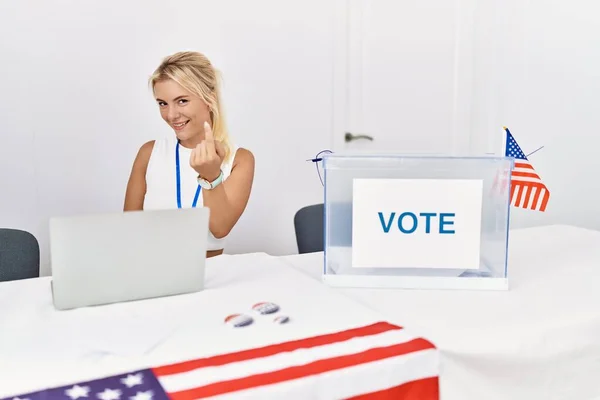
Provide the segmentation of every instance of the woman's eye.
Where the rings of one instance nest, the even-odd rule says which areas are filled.
[[[165,106],[167,104],[164,102],[158,102],[158,105],[161,107]]]
[[[186,104],[188,101],[189,100],[183,99],[182,99],[178,102],[181,104]]]

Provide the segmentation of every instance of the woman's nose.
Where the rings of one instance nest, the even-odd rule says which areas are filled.
[[[176,121],[179,116],[179,114],[176,108],[170,106],[167,112],[167,116],[169,121]]]

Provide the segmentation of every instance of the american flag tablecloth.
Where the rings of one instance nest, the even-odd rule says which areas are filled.
[[[127,373],[21,395],[9,399],[47,400],[62,399],[66,400],[89,399],[109,400],[216,399],[361,399],[438,400],[438,354],[434,346],[425,339],[413,336],[401,327],[384,322],[378,322],[370,325],[237,352],[212,356],[159,367],[133,371]]]

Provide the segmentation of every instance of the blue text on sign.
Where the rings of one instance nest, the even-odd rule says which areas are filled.
[[[419,227],[419,215],[424,221],[425,226],[424,230],[427,234],[431,233],[432,224],[432,220],[436,218],[438,219],[438,234],[455,234],[455,230],[451,228],[454,224],[455,213],[446,213],[424,212],[418,213],[418,214],[410,212],[403,212],[398,217],[396,223],[398,228],[402,233],[409,234],[416,232]],[[388,233],[392,227],[396,218],[396,212],[392,212],[387,218],[383,212],[378,212],[380,222],[384,233]]]

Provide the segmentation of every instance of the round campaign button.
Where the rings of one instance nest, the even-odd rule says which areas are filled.
[[[276,312],[280,309],[279,306],[273,303],[269,302],[260,302],[251,307],[253,308],[252,309],[257,312],[264,315],[267,314],[271,314]]]
[[[242,314],[234,314],[227,316],[225,319],[225,323],[234,327],[243,327],[252,324],[253,320],[250,316]]]
[[[279,324],[284,324],[288,322],[289,322],[289,317],[285,316],[279,316],[275,318],[274,318],[273,322]]]

